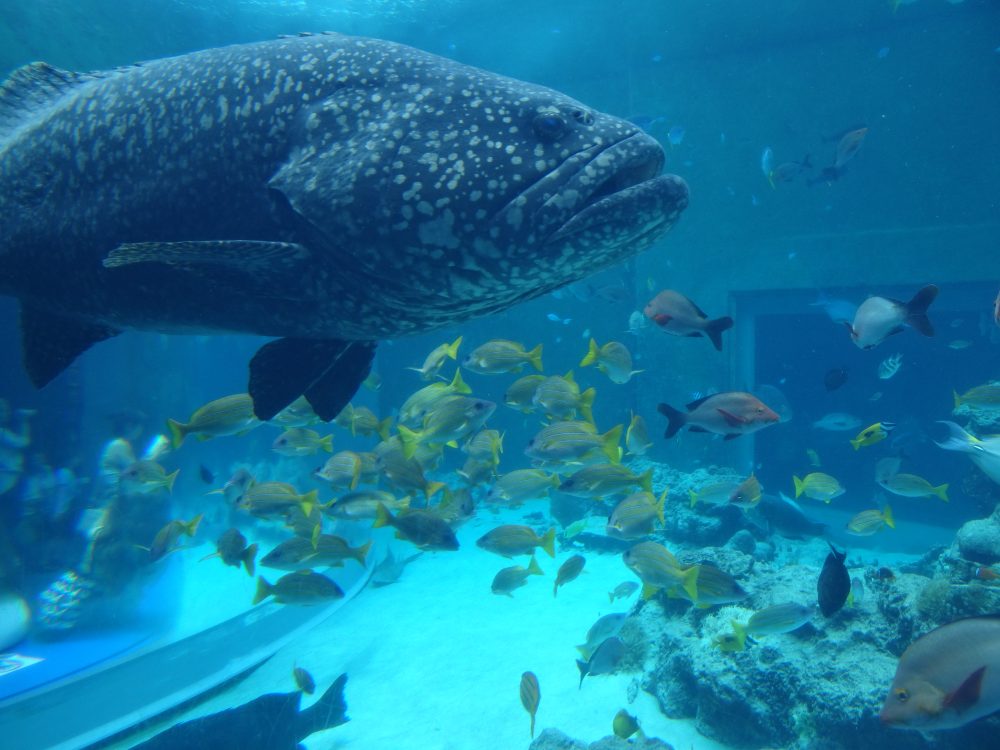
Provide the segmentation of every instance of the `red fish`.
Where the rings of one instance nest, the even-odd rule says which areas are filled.
[[[991,581],[1000,579],[1000,575],[996,571],[989,567],[977,567],[974,573],[974,577],[981,580]]]
[[[721,333],[733,326],[733,319],[727,316],[712,320],[689,299],[683,295],[673,290],[663,290],[647,303],[644,310],[645,316],[657,324],[666,332],[673,335],[695,337],[704,335],[710,339],[717,350],[721,351],[722,347]]]
[[[779,415],[750,393],[742,392],[726,392],[709,396],[686,404],[687,412],[683,412],[663,403],[658,405],[658,411],[668,419],[669,423],[665,434],[665,438],[671,438],[686,424],[692,432],[708,432],[724,435],[727,440],[756,431],[780,421]]]
[[[850,132],[844,135],[838,144],[834,168],[840,170],[845,164],[851,160],[863,144],[868,128],[864,127]]]

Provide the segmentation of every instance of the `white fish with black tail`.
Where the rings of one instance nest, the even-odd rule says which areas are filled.
[[[851,324],[847,324],[853,341],[861,349],[872,349],[891,335],[901,332],[905,325],[909,325],[925,336],[934,336],[934,330],[927,313],[928,308],[935,299],[939,290],[935,284],[923,286],[908,302],[877,296],[868,297],[859,307]]]
[[[592,110],[568,96],[391,42],[323,33],[211,49],[85,75],[35,62],[14,72],[0,88],[0,293],[20,299],[26,370],[40,388],[92,345],[128,329],[193,333],[233,332],[282,337],[263,346],[251,363],[248,389],[257,418],[268,420],[303,394],[321,420],[334,418],[369,374],[377,340],[435,330],[501,310],[584,278],[654,245],[688,205],[688,186],[677,176],[660,175],[665,159],[660,143],[626,120]]]
[[[993,436],[981,439],[974,436],[955,423],[948,421],[938,421],[949,429],[950,435],[944,442],[935,441],[938,446],[944,449],[966,453],[973,462],[993,481],[1000,484],[1000,436]]]
[[[1000,615],[992,615],[957,620],[929,632],[910,645],[899,659],[894,678],[879,715],[881,722],[887,726],[925,731],[957,728],[1000,710]]]

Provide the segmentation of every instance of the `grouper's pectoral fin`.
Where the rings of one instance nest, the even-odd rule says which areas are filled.
[[[325,421],[330,421],[347,405],[371,370],[376,347],[375,342],[349,342],[337,340],[321,340],[283,338],[265,344],[251,360],[248,391],[253,401],[255,415],[262,420],[269,420],[303,394],[317,415]]]
[[[272,241],[238,240],[213,240],[208,241],[152,242],[128,243],[120,245],[110,252],[103,262],[104,267],[111,269],[141,263],[158,263],[175,266],[199,266],[212,265],[225,266],[251,273],[266,273],[270,274],[293,271],[311,256],[309,250],[301,244]]]
[[[46,385],[64,370],[81,354],[94,344],[117,335],[120,331],[110,326],[60,315],[25,304],[21,309],[20,321],[21,325],[24,366],[33,384],[39,388]]]

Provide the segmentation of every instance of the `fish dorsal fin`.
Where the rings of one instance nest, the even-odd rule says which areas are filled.
[[[696,409],[715,394],[710,394],[700,398],[690,402],[691,403],[686,404],[686,408],[688,411],[692,411]]]
[[[708,317],[691,299],[685,296],[684,297],[694,310],[699,317],[703,319],[707,319]]]
[[[66,71],[43,62],[35,62],[16,69],[0,87],[0,144],[6,140],[21,127],[38,116],[40,112],[50,107],[62,97],[85,83],[98,78],[96,74]]]

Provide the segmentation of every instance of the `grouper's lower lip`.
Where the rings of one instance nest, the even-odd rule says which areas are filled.
[[[673,174],[661,175],[606,192],[609,185],[613,188],[630,175],[627,169],[619,172],[599,189],[583,208],[572,216],[547,238],[547,244],[562,242],[574,235],[588,232],[605,241],[629,241],[666,232],[688,205],[688,187],[683,179]]]

